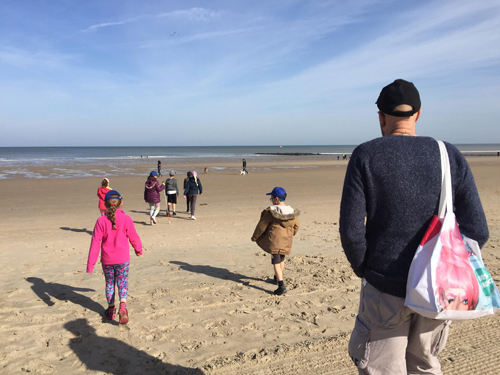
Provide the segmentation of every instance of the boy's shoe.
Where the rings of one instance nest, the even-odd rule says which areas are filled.
[[[127,324],[129,320],[127,308],[126,310],[126,304],[122,303],[120,303],[120,308],[118,312],[119,318],[119,323],[122,324]]]
[[[108,307],[105,311],[105,315],[108,321],[109,320],[114,320],[115,318],[116,309],[115,306],[111,306],[113,307]]]
[[[192,220],[196,220],[195,216],[193,214],[191,217]]]
[[[175,211],[171,214],[174,216],[176,216],[177,215]]]
[[[286,287],[283,286],[282,288],[281,286],[277,288],[274,292],[275,295],[281,295],[287,293],[287,291]]]

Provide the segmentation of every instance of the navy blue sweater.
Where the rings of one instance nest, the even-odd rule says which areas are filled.
[[[340,215],[340,235],[345,254],[357,276],[362,277],[379,290],[392,295],[404,298],[406,294],[406,284],[410,265],[416,250],[433,216],[437,214],[441,184],[441,171],[439,147],[434,139],[427,137],[397,136],[385,136],[359,145],[353,152],[346,173],[342,197]],[[471,171],[466,160],[454,146],[445,142],[450,161],[454,208],[461,233],[477,241],[482,248],[489,236],[485,216]]]

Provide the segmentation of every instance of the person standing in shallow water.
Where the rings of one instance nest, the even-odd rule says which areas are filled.
[[[290,254],[292,246],[293,239],[299,228],[299,222],[298,217],[300,212],[288,205],[285,205],[285,200],[287,196],[285,189],[276,186],[271,193],[265,194],[272,196],[270,198],[272,205],[262,211],[261,217],[251,238],[252,241],[272,256],[271,260],[275,273],[274,279],[278,284],[278,289],[274,290],[274,294],[279,295],[287,293],[283,278],[285,256]]]

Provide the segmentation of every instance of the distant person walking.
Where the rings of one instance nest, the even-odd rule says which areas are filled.
[[[271,196],[272,205],[262,211],[260,219],[251,238],[261,248],[272,255],[271,261],[275,272],[274,280],[278,283],[278,289],[274,290],[274,294],[279,295],[285,294],[287,290],[284,284],[283,276],[285,256],[290,254],[294,235],[296,234],[299,228],[299,222],[298,217],[301,212],[284,203],[287,196],[285,189],[276,186],[271,193],[266,194]]]
[[[101,182],[101,186],[99,187],[97,191],[97,195],[99,199],[99,203],[98,206],[102,217],[106,214],[106,209],[104,200],[105,196],[110,189],[111,191],[111,187],[109,185],[109,179],[107,178],[103,178]]]
[[[107,211],[106,216],[102,216],[98,218],[93,231],[87,264],[86,273],[92,273],[100,252],[102,267],[104,272],[106,287],[106,296],[108,307],[105,312],[105,315],[108,320],[114,320],[116,312],[115,303],[115,285],[118,285],[118,292],[120,300],[120,304],[118,312],[120,324],[126,324],[129,320],[127,308],[128,286],[128,278],[130,258],[129,241],[134,249],[137,256],[142,256],[143,251],[141,241],[136,231],[132,220],[121,208],[123,203],[121,194],[114,190],[110,190],[105,196],[104,200]]]
[[[165,193],[167,200],[167,207],[166,211],[167,215],[171,211],[173,216],[177,215],[176,214],[176,210],[177,198],[179,194],[178,182],[176,178],[174,178],[176,172],[172,171],[169,174],[170,177],[166,180],[165,185]],[[170,206],[172,209],[170,210]]]
[[[164,182],[161,184],[157,181],[158,177],[158,173],[156,171],[152,171],[149,176],[145,184],[144,197],[145,202],[149,203],[150,209],[150,225],[156,224],[156,217],[160,210],[160,204],[161,200],[160,196],[160,192],[164,190],[165,186]]]
[[[183,185],[183,190],[186,190],[187,185],[189,180],[192,175],[192,172],[190,171],[187,172],[187,176],[184,180]],[[186,212],[189,213],[190,211],[190,204],[189,199],[186,199],[186,206],[187,204]],[[186,198],[185,196],[184,198]]]
[[[242,159],[242,167],[243,167],[242,171],[246,173],[247,175],[248,173],[248,171],[246,169],[247,162],[246,159]]]
[[[197,177],[197,172],[193,171],[186,184],[184,191],[184,196],[189,202],[190,207],[191,211],[191,219],[196,221],[195,213],[196,203],[198,195],[202,195],[202,186],[201,182]]]
[[[162,176],[161,171],[161,162],[162,161],[158,160],[157,168],[158,172],[158,175],[161,176]]]

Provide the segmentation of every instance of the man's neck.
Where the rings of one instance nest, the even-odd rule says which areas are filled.
[[[387,135],[391,135],[408,136],[416,136],[416,134],[415,133],[408,130],[398,129],[396,129],[389,134]]]

